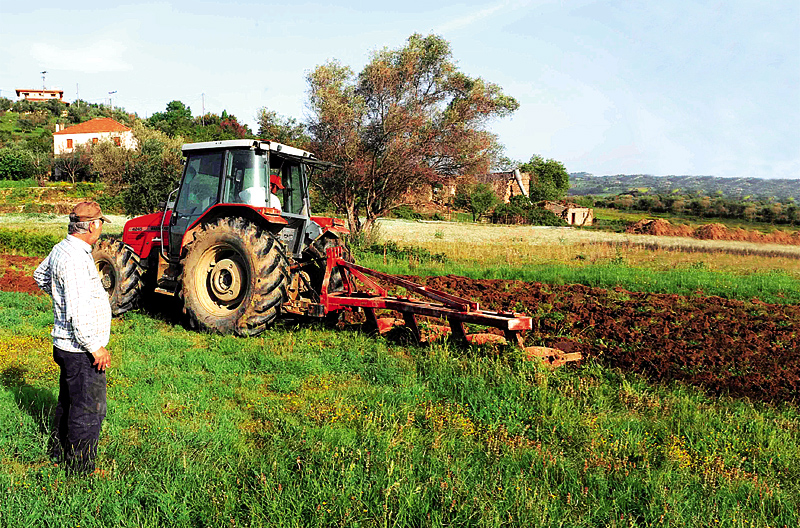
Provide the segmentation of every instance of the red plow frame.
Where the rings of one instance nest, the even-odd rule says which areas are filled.
[[[522,332],[532,329],[532,317],[517,313],[481,310],[477,302],[417,284],[411,281],[357,265],[344,259],[344,248],[337,246],[326,250],[327,264],[319,300],[327,313],[347,308],[362,308],[366,316],[367,325],[380,332],[383,328],[375,313],[376,308],[401,312],[406,326],[418,342],[422,342],[422,335],[416,319],[417,315],[447,320],[454,339],[463,344],[469,343],[469,339],[464,324],[469,323],[502,330],[507,343],[525,349],[531,357],[538,357],[553,366],[581,359],[581,354],[566,354],[556,349],[541,347],[524,347]],[[405,288],[408,292],[425,299],[389,295],[388,291],[373,279],[379,280]],[[337,267],[342,271],[344,290],[339,292],[329,292],[328,288],[332,272]],[[364,287],[359,290],[356,286],[356,280]]]

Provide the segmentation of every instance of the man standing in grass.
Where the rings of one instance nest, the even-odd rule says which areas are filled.
[[[69,218],[68,236],[55,247],[34,273],[34,278],[40,288],[53,297],[54,328],[52,332],[54,361],[60,366],[59,393],[54,425],[54,438],[50,454],[55,461],[64,463],[67,473],[71,475],[85,475],[95,471],[95,460],[101,424],[106,414],[106,369],[110,362],[110,355],[106,347],[110,334],[111,310],[107,293],[103,288],[91,254],[93,244],[99,239],[104,222],[108,221],[97,202],[83,202],[76,205]]]

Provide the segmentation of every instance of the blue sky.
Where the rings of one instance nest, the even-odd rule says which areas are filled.
[[[228,2],[114,3],[89,1],[73,4],[44,1],[29,3],[0,0],[0,95],[13,98],[15,88],[41,87],[41,70],[47,70],[46,87],[64,89],[67,100],[107,101],[112,90],[114,104],[145,117],[164,108],[169,100],[182,100],[198,116],[204,100],[206,111],[220,113],[225,109],[253,127],[256,111],[263,106],[301,120],[306,113],[306,74],[333,57],[359,71],[375,48],[400,47],[413,32],[439,34],[451,42],[454,57],[464,72],[498,84],[522,104],[515,116],[491,123],[511,158],[526,161],[534,153],[562,161],[570,172],[586,171],[597,175],[626,173],[711,175],[725,177],[800,178],[800,4],[797,0],[753,1],[538,1],[534,0],[365,2],[313,3]]]

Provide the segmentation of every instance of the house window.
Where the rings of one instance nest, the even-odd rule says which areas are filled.
[[[116,146],[121,146],[121,138],[117,136],[116,136],[112,138],[113,141]]]
[[[73,140],[71,139],[67,139],[66,144],[66,145],[68,149],[72,149],[73,147]]]
[[[95,145],[98,143],[98,138],[92,138],[92,144]]]

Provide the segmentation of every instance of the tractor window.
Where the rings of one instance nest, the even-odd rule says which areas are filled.
[[[265,157],[249,149],[227,151],[227,167],[223,198],[224,203],[242,203],[258,207],[266,207],[268,195],[267,163]]]
[[[301,175],[301,168],[299,164],[274,155],[271,159],[270,171],[273,176],[279,177],[285,189],[278,191],[278,196],[282,204],[283,211],[287,213],[298,214],[306,214],[304,207],[305,203],[304,198],[304,193]]]
[[[184,179],[176,206],[175,213],[181,216],[198,215],[213,205],[217,203],[217,197],[219,178],[221,174],[223,157],[222,153],[208,153],[210,154],[195,155],[190,157],[187,163]]]

